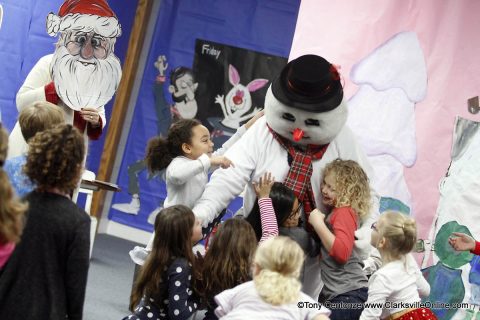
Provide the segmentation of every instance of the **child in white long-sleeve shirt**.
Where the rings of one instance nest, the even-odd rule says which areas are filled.
[[[171,126],[168,132],[167,138],[157,137],[150,139],[146,152],[146,158],[147,166],[150,172],[158,172],[166,169],[164,173],[167,189],[167,197],[164,202],[164,208],[179,204],[192,208],[201,195],[208,181],[208,173],[213,168],[220,167],[224,169],[234,165],[231,160],[223,156],[224,152],[239,139],[243,134],[264,112],[259,112],[236,132],[222,147],[214,152],[209,130],[196,119],[180,119]],[[145,249],[137,247],[130,252],[133,261],[142,266],[146,256],[151,251],[153,235]],[[208,228],[204,228],[203,234],[207,234],[211,229],[222,217],[218,217]]]
[[[411,253],[416,241],[416,225],[415,220],[398,212],[389,211],[382,214],[378,221],[372,225],[371,244],[379,250],[384,265],[369,278],[368,298],[366,306],[361,315],[360,320],[375,319],[397,319],[401,320],[408,319],[423,319],[428,320],[437,319],[429,308],[420,308],[420,297],[427,297],[430,292],[430,286],[421,273]],[[368,306],[374,304],[383,305],[383,308],[373,308]]]
[[[197,120],[193,119],[181,119],[173,124],[169,130],[167,138],[157,137],[150,139],[147,148],[146,160],[149,171],[154,172],[161,171],[166,168],[165,175],[165,179],[167,187],[167,197],[164,202],[164,208],[177,204],[183,204],[191,209],[201,195],[208,180],[208,173],[211,167],[218,166],[224,168],[228,168],[232,163],[229,159],[223,156],[224,147],[213,153],[213,143],[210,138],[210,131]]]

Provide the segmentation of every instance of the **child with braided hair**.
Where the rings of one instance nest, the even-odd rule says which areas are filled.
[[[398,212],[388,211],[380,216],[379,220],[372,225],[371,244],[379,250],[383,263],[382,267],[371,276],[369,280],[368,299],[367,304],[371,305],[375,304],[385,306],[381,308],[366,307],[361,315],[360,320],[375,319],[392,319],[405,320],[410,319],[414,320],[421,319],[429,320],[437,318],[429,308],[420,307],[420,298],[428,296],[430,292],[430,286],[421,273],[418,266],[410,253],[416,242],[416,225],[415,220]],[[405,304],[409,304],[411,308],[405,308]]]

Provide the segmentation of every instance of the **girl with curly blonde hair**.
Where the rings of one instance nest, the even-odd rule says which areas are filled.
[[[218,306],[215,312],[220,319],[259,319],[263,318],[274,319],[301,319],[328,320],[329,310],[322,306],[318,308],[318,303],[301,291],[301,284],[298,278],[305,258],[304,252],[296,242],[288,237],[278,236],[269,239],[260,243],[255,255],[252,268],[253,280],[242,284],[232,289],[227,290],[214,297]]]
[[[23,224],[23,214],[27,208],[26,204],[20,202],[16,196],[9,180],[7,173],[4,171],[3,166],[7,155],[8,143],[8,135],[0,123],[0,269],[3,267],[11,255],[15,247],[15,244],[19,242]]]
[[[323,303],[327,301],[334,303],[348,302],[360,305],[366,301],[368,292],[368,281],[363,269],[363,263],[358,253],[354,250],[355,232],[367,216],[371,206],[370,187],[368,177],[359,164],[351,160],[337,159],[326,165],[323,171],[323,179],[321,185],[322,199],[324,206],[332,211],[326,214],[317,209],[310,212],[309,221],[322,242],[320,269],[321,267],[321,275],[324,285],[318,300]],[[344,309],[336,308],[332,310],[331,319],[359,319],[362,309],[352,307],[352,309]]]

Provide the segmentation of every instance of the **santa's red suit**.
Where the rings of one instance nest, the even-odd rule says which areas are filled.
[[[47,101],[55,104],[62,108],[64,112],[66,122],[72,124],[82,132],[85,132],[89,139],[97,140],[101,135],[106,122],[105,114],[105,110],[103,106],[97,109],[100,116],[100,125],[97,127],[93,127],[84,120],[80,115],[78,111],[74,111],[62,102],[55,91],[55,87],[50,74],[50,65],[53,54],[42,57],[32,69],[28,75],[24,83],[18,92],[16,98],[17,108],[19,112],[27,106],[37,101]],[[10,134],[8,155],[7,158],[11,158],[23,154],[27,149],[27,145],[22,135],[18,121]]]

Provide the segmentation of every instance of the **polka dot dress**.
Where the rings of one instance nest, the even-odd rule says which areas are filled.
[[[176,258],[165,272],[162,282],[166,284],[163,291],[159,296],[163,297],[158,304],[154,299],[144,297],[140,302],[132,315],[125,317],[124,320],[149,320],[172,319],[187,319],[196,311],[198,307],[197,303],[198,301],[190,287],[191,279],[191,267],[185,258]]]

